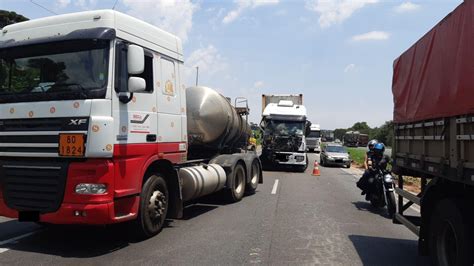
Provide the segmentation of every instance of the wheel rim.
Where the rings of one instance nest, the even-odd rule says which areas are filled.
[[[148,207],[148,211],[150,219],[155,223],[161,223],[162,219],[166,214],[165,214],[167,201],[166,200],[166,195],[157,189],[151,193],[151,194]]]
[[[243,187],[244,173],[242,169],[240,168],[236,171],[235,180],[234,189],[237,194],[239,194],[243,191]]]
[[[444,221],[441,232],[440,236],[438,239],[437,244],[438,254],[439,258],[443,265],[455,265],[457,258],[457,241],[452,224],[448,221]]]
[[[253,186],[256,184],[257,184],[259,175],[259,168],[257,163],[254,163],[252,166],[252,175],[251,182]]]

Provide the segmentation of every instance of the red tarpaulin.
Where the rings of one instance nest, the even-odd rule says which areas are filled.
[[[394,122],[399,123],[410,122],[427,119],[446,117],[470,113],[474,113],[474,0],[467,0],[445,18],[429,32],[398,58],[394,62],[394,69],[392,89],[394,101]]]

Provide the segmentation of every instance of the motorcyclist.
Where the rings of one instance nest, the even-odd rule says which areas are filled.
[[[370,173],[369,169],[371,164],[373,160],[374,152],[374,148],[377,143],[378,145],[378,140],[374,139],[370,141],[369,142],[367,146],[367,151],[365,155],[364,163],[364,167],[365,169],[364,173],[360,179],[357,183],[357,185],[362,191],[361,195],[367,194],[368,186],[368,180],[370,177]]]

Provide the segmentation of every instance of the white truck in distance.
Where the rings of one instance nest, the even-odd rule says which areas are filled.
[[[260,126],[264,131],[262,145],[262,153],[260,158],[264,167],[271,169],[280,166],[284,166],[291,167],[298,171],[304,171],[308,165],[308,161],[306,151],[306,141],[305,136],[309,131],[309,123],[307,120],[307,115],[306,108],[300,104],[296,104],[290,100],[281,100],[277,103],[271,102],[264,107]],[[272,98],[267,95],[263,95],[263,99]],[[285,96],[276,95],[273,97],[287,97]]]
[[[160,231],[166,218],[182,218],[185,202],[224,189],[229,201],[238,201],[246,194],[253,194],[262,178],[261,164],[256,153],[246,151],[250,128],[243,116],[247,114],[249,108],[234,108],[226,98],[210,88],[202,87],[185,88],[183,74],[183,53],[180,39],[145,22],[112,10],[99,10],[50,17],[19,23],[4,27],[0,36],[0,215],[26,221],[60,224],[89,224],[99,225],[130,222],[139,237],[151,237]]]
[[[312,124],[310,127],[310,132],[306,139],[307,150],[309,151],[313,151],[318,153],[321,152],[321,134],[320,125],[318,124]]]

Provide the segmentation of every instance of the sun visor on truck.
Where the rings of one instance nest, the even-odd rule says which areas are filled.
[[[286,121],[299,121],[303,122],[306,121],[306,116],[288,115],[270,115],[266,117],[266,120]]]
[[[0,49],[23,46],[39,44],[54,42],[77,40],[100,39],[101,40],[111,40],[115,38],[116,34],[115,29],[103,27],[99,27],[97,28],[85,29],[77,30],[73,31],[68,34],[64,35],[57,35],[49,37],[40,38],[24,40],[17,41],[13,39],[5,40],[7,41],[0,42]]]

